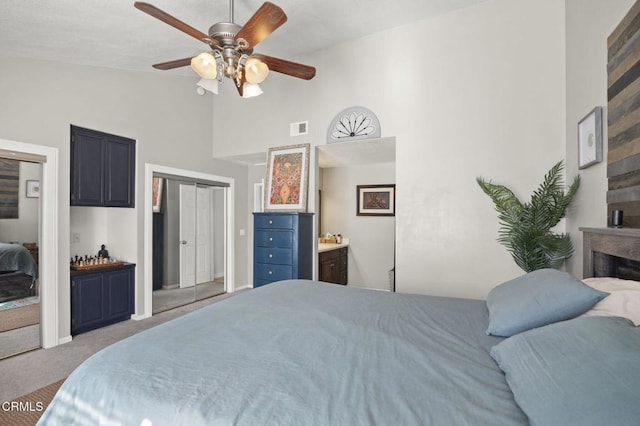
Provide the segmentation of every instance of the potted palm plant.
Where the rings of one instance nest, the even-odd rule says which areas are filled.
[[[565,215],[567,209],[580,185],[580,176],[576,176],[565,193],[563,174],[564,164],[561,160],[553,166],[545,176],[543,181],[533,193],[529,202],[525,203],[521,202],[513,192],[505,186],[491,183],[478,176],[477,182],[481,188],[494,202],[500,225],[498,241],[507,248],[517,265],[527,272],[544,268],[559,268],[573,253],[573,246],[569,235],[564,233],[556,233],[551,231]]]

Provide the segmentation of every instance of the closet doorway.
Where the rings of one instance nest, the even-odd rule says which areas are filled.
[[[160,312],[227,292],[229,285],[229,277],[227,265],[227,255],[228,203],[230,183],[222,181],[171,174],[155,171],[152,180],[152,212],[153,220],[152,243],[153,258],[152,275],[152,315]]]

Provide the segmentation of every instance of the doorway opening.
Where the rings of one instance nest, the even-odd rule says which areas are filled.
[[[145,286],[145,312],[153,314],[227,292],[234,292],[232,251],[233,243],[233,179],[148,164],[146,168],[147,176],[145,183],[154,190],[145,192],[151,194],[145,213],[150,215],[145,230]]]
[[[226,184],[171,176],[154,174],[154,187],[158,197],[154,206],[153,218],[154,222],[153,243],[154,258],[153,279],[153,314],[206,298],[225,293],[224,266],[224,217]]]
[[[318,236],[341,234],[341,237],[348,239],[347,279],[348,285],[395,292],[395,266],[396,226],[395,215],[365,216],[354,213],[358,205],[358,196],[355,189],[360,185],[394,185],[396,181],[396,137],[384,137],[332,143],[316,146],[317,169],[316,180],[318,215]],[[376,236],[376,245],[370,244],[372,234]],[[345,191],[346,187],[354,190]]]

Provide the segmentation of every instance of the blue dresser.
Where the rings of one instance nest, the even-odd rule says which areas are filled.
[[[253,284],[254,288],[280,280],[291,279],[311,279],[313,266],[313,213],[254,213],[254,253]]]

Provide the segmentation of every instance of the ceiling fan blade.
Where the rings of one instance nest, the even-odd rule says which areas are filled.
[[[270,2],[265,2],[254,14],[237,33],[236,40],[241,38],[247,41],[250,48],[254,47],[274,31],[287,21],[287,16],[281,8]]]
[[[182,59],[155,64],[152,67],[161,70],[168,70],[181,67],[188,66],[191,64],[191,57]]]
[[[272,71],[307,80],[312,79],[316,73],[315,67],[310,66],[281,59],[261,54],[253,54],[252,56],[257,58],[268,65],[269,69]]]
[[[181,31],[205,43],[210,44],[214,41],[206,34],[196,29],[174,17],[152,5],[144,2],[135,2],[134,6],[140,10]]]

